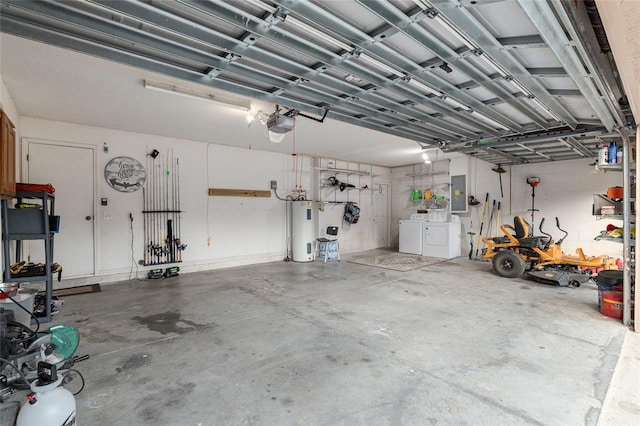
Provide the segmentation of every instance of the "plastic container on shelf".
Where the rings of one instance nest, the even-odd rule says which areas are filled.
[[[611,164],[615,164],[617,160],[617,146],[615,142],[613,142],[609,145],[608,154],[608,163]]]
[[[604,165],[608,163],[608,145],[604,145],[599,149],[598,154],[598,164],[600,165]]]
[[[12,296],[13,300],[6,298],[0,300],[0,308],[7,310],[13,310],[15,321],[27,326],[30,326],[31,322],[31,316],[33,309],[35,293],[25,292],[19,292],[14,296]]]

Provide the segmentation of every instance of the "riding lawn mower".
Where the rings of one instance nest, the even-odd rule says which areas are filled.
[[[534,236],[530,225],[521,215],[514,216],[514,225],[503,224],[500,228],[505,236],[483,238],[483,241],[487,246],[481,259],[491,259],[494,271],[502,277],[513,278],[522,276],[525,272],[528,277],[547,284],[578,287],[589,280],[593,270],[610,269],[618,269],[615,260],[606,255],[594,256],[586,256],[581,248],[576,249],[576,255],[568,255],[563,253],[561,245],[569,233],[560,227],[560,220],[556,217],[557,228],[565,234],[555,243],[551,235],[543,231],[544,217],[541,221],[539,230],[542,236]]]

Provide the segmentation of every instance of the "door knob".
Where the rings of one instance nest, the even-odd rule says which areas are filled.
[[[92,218],[92,216],[89,216],[89,215],[84,218],[88,221],[90,221]]]

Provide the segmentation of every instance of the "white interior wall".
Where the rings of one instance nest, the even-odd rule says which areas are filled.
[[[535,219],[536,235],[541,217],[545,218],[544,230],[552,234],[557,241],[563,234],[556,229],[555,216],[559,218],[561,227],[570,233],[563,245],[565,253],[573,253],[580,246],[587,255],[605,254],[622,259],[622,243],[593,240],[609,223],[619,226],[623,225],[621,220],[598,220],[592,215],[593,193],[605,194],[610,186],[622,186],[622,174],[617,172],[602,173],[595,170],[590,159],[511,166],[505,166],[506,173],[502,174],[503,198],[500,193],[499,174],[491,170],[497,166],[478,159],[468,158],[468,190],[481,204],[469,208],[469,213],[457,213],[462,224],[462,253],[467,256],[469,249],[469,230],[476,232],[472,242],[476,247],[486,193],[490,193],[483,231],[483,236],[487,235],[489,219],[494,199],[501,204],[501,223],[513,223],[514,215],[521,215],[531,223],[531,187],[527,182],[527,177],[538,177],[542,180],[535,190]],[[408,175],[425,168],[424,164],[393,168],[395,195],[393,201],[392,225],[395,246],[397,246],[398,220],[409,218],[411,214],[424,207],[424,202],[414,202],[409,199],[414,179]],[[435,175],[433,179],[436,194],[446,194],[448,190],[446,183],[449,175]],[[424,177],[421,182],[414,184],[421,190],[431,186],[431,177]],[[447,161],[441,161],[432,166],[438,171],[449,166]],[[491,235],[497,235],[495,214]]]
[[[37,139],[90,145],[98,147],[96,174],[98,185],[95,210],[98,258],[97,275],[104,277],[103,282],[127,278],[132,265],[130,247],[129,212],[134,216],[134,258],[138,260],[144,257],[143,242],[142,192],[122,193],[109,187],[102,175],[105,166],[109,160],[117,156],[129,156],[146,165],[146,154],[156,148],[163,156],[171,152],[179,159],[182,220],[180,237],[188,246],[183,255],[182,271],[190,271],[282,260],[287,253],[287,226],[285,220],[286,203],[275,197],[230,197],[208,196],[208,188],[220,188],[270,190],[270,180],[278,181],[278,195],[283,198],[300,194],[293,190],[302,190],[307,199],[314,199],[314,158],[300,154],[296,156],[228,146],[216,143],[199,142],[23,117],[19,122],[24,139]],[[367,250],[373,248],[372,232],[371,191],[356,191],[358,204],[362,206],[362,219],[358,224],[343,226],[342,217],[344,205],[326,205],[325,210],[317,214],[317,226],[322,229],[329,225],[339,224],[342,228],[339,238],[342,252]],[[351,163],[348,167],[369,167],[380,181],[389,181],[389,168]],[[51,167],[60,167],[64,159],[52,159]],[[62,219],[61,233],[73,226]],[[99,200],[104,197],[108,198],[108,206],[101,206]],[[110,148],[107,154],[102,149],[104,143]],[[105,212],[112,218],[105,221]]]
[[[324,236],[327,226],[339,226],[338,238],[340,243],[340,252],[345,253],[362,251],[376,248],[373,197],[373,190],[377,189],[379,184],[389,184],[391,180],[391,168],[362,163],[343,161],[331,158],[319,158],[316,163],[318,168],[331,168],[362,171],[369,174],[358,175],[336,174],[329,172],[318,172],[316,180],[320,189],[315,195],[314,200],[321,202],[323,210],[319,215],[318,236]],[[346,223],[343,219],[345,208],[345,202],[352,202],[360,206],[360,218],[356,224]],[[355,188],[342,191],[334,187],[327,187],[327,177],[335,175],[339,181],[354,185]],[[391,195],[389,195],[389,203],[391,203]]]

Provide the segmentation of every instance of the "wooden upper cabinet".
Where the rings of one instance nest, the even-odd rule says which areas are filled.
[[[16,144],[16,134],[14,125],[1,108],[0,111],[0,194],[0,198],[11,198],[15,196],[16,172],[15,162]]]

